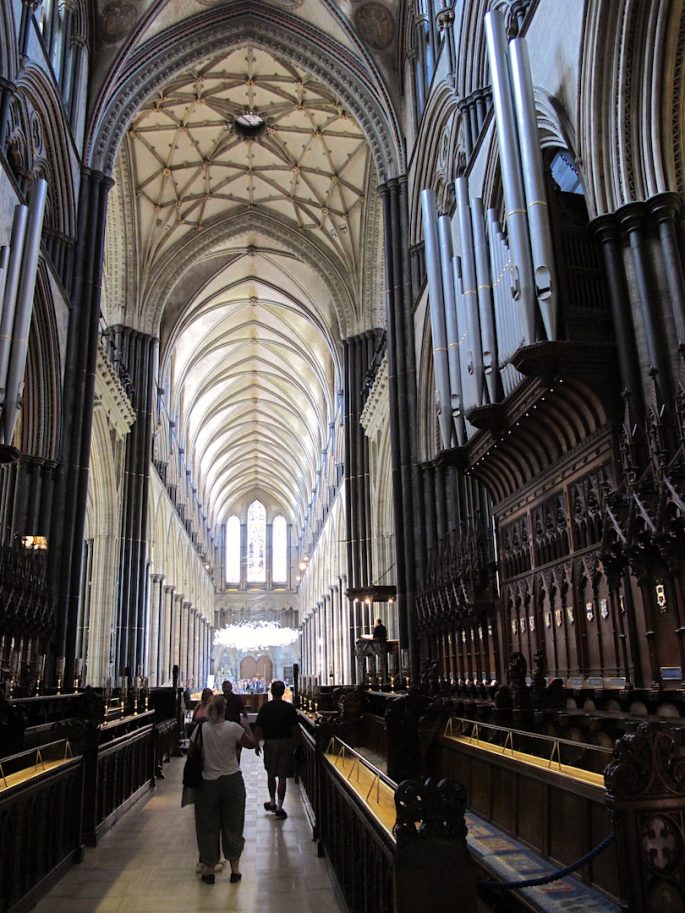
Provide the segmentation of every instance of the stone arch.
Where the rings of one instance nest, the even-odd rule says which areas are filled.
[[[17,48],[14,38],[16,31],[14,16],[14,9],[12,5],[3,3],[0,7],[0,76],[9,81],[13,79],[18,67]]]
[[[17,91],[11,102],[13,124],[10,128],[9,144],[15,146],[15,150],[9,154],[10,162],[15,154],[23,159],[15,172],[22,178],[43,176],[48,183],[44,228],[65,241],[71,242],[75,234],[76,212],[72,172],[68,153],[70,142],[67,136],[60,101],[52,85],[43,72],[33,65],[22,71],[17,81]]]
[[[47,459],[56,460],[59,455],[59,430],[61,411],[60,355],[58,347],[58,335],[49,279],[45,265],[41,263],[38,273],[34,298],[34,307],[31,324],[26,369],[26,382],[23,395],[22,430],[22,452]]]
[[[198,261],[209,256],[218,245],[248,232],[254,233],[256,220],[259,233],[268,239],[276,241],[317,272],[330,291],[341,333],[353,331],[356,318],[354,291],[348,286],[343,267],[329,250],[317,239],[305,235],[290,220],[256,208],[243,207],[228,216],[208,224],[201,236],[201,244],[197,236],[190,236],[183,239],[168,252],[151,275],[147,295],[153,306],[148,309],[149,317],[140,329],[153,335],[157,335],[169,299],[178,283]],[[331,342],[331,351],[335,353],[338,371],[340,371],[339,356]],[[310,317],[316,323],[315,314]]]
[[[489,84],[489,68],[486,49],[484,22],[485,16],[489,9],[497,5],[490,0],[475,0],[477,1],[464,4],[461,27],[461,35],[466,36],[466,41],[460,52],[456,67],[455,78],[455,87],[458,94],[461,98],[468,97],[472,92]]]
[[[418,420],[419,432],[418,451],[420,460],[430,460],[436,455],[437,441],[437,423],[436,392],[432,346],[432,336],[429,310],[426,306],[420,335],[421,354],[418,383]]]
[[[594,0],[587,7],[579,57],[581,64],[578,123],[580,152],[584,162],[593,164],[587,171],[588,206],[591,216],[613,212],[623,204],[649,198],[662,191],[677,189],[681,194],[685,189],[683,166],[684,142],[681,130],[685,100],[685,10],[664,0],[643,5],[622,0],[609,4]]]
[[[416,179],[414,184],[418,190],[429,187],[436,190],[440,211],[450,212],[453,204],[453,183],[457,173],[459,123],[460,119],[457,96],[449,82],[445,81],[432,92],[430,101],[423,118],[421,132],[417,140],[418,157],[415,168]],[[412,245],[419,243],[423,235],[420,210],[420,193],[413,193],[410,217],[410,236]]]
[[[365,54],[355,54],[317,28],[285,12],[257,1],[251,4],[251,12],[245,14],[241,4],[209,10],[171,27],[149,41],[130,58],[123,61],[96,105],[86,143],[86,160],[89,166],[111,175],[123,133],[137,111],[156,89],[175,75],[215,52],[249,43],[302,66],[335,91],[362,128],[372,149],[380,182],[400,175],[404,169],[404,154],[400,128],[393,104],[372,58]]]

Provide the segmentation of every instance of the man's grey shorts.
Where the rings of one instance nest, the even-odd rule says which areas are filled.
[[[273,777],[293,777],[295,774],[295,767],[293,755],[293,740],[289,737],[287,738],[268,739],[264,743],[263,755],[264,759],[264,766],[268,774]]]

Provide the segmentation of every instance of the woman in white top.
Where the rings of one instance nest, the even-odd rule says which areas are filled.
[[[201,881],[212,885],[215,880],[215,867],[220,859],[220,845],[231,866],[230,882],[234,883],[240,881],[239,863],[244,844],[245,787],[236,755],[236,747],[254,748],[256,743],[246,720],[240,723],[225,721],[225,700],[219,694],[208,704],[208,721],[202,724],[201,747],[203,758],[203,782],[195,798],[196,833],[201,862],[206,866]],[[189,751],[195,751],[199,725],[191,736]]]

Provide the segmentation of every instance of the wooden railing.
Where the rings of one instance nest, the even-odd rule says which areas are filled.
[[[154,786],[156,749],[161,741],[149,712],[136,730],[126,731],[133,723],[126,720],[100,727],[86,728],[81,753],[72,758],[68,740],[41,746],[0,760],[0,913],[22,913],[30,908],[54,883],[72,862],[80,860],[82,845],[94,846],[100,834],[147,790]],[[63,749],[59,759],[56,754],[61,745]],[[122,734],[111,738],[118,729]]]
[[[82,802],[84,765],[82,756],[66,757],[58,766],[42,768],[39,762],[32,777],[17,781],[15,772],[27,763],[35,761],[36,751],[31,751],[5,759],[2,765],[8,780],[0,779],[0,913],[16,913],[30,908],[72,862],[80,858]],[[46,758],[51,748],[63,746],[65,756],[68,743],[63,742],[43,747]]]
[[[344,775],[336,775],[336,770],[324,761],[320,787],[319,828],[320,839],[328,854],[349,908],[357,913],[392,913],[394,906],[393,873],[395,840],[369,812],[367,806],[349,785]],[[381,773],[368,764],[352,748],[347,751],[355,757],[355,761],[370,771],[373,779],[381,777]]]
[[[311,814],[314,837],[319,841],[320,855],[327,854],[349,909],[355,913],[412,913],[419,909],[446,909],[456,896],[460,896],[462,913],[473,913],[476,909],[475,872],[466,848],[463,812],[465,793],[454,800],[459,788],[449,783],[443,793],[434,786],[407,781],[399,787],[351,747],[329,733],[327,725],[316,727],[305,715],[300,716],[306,758],[299,774]]]
[[[148,725],[132,734],[119,737],[98,750],[98,773],[96,797],[96,833],[110,816],[117,812],[121,813],[125,804],[134,799],[140,789],[154,784],[154,726]]]

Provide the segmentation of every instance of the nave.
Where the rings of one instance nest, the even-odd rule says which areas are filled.
[[[165,780],[157,780],[156,789],[134,806],[101,838],[96,849],[87,849],[84,861],[71,869],[34,908],[34,913],[167,913],[201,913],[218,910],[241,913],[342,913],[345,908],[337,899],[327,859],[319,859],[298,786],[289,781],[285,805],[289,818],[280,822],[262,809],[266,795],[266,775],[261,760],[251,751],[242,752],[242,766],[247,792],[245,836],[246,846],[241,860],[242,882],[230,885],[228,871],[217,874],[215,886],[204,885],[195,871],[197,856],[193,806],[180,807],[183,759],[174,757],[165,768]]]

